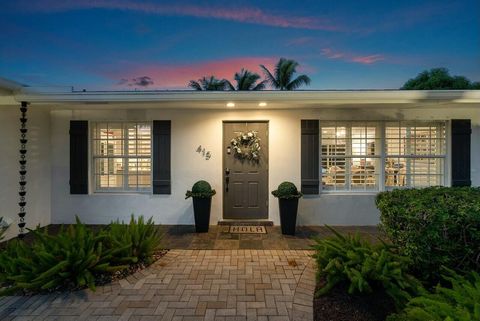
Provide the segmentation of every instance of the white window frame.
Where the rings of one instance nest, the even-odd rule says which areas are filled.
[[[383,128],[381,123],[377,121],[324,121],[320,120],[320,132],[319,142],[320,146],[319,150],[320,154],[320,175],[321,189],[323,193],[335,193],[333,194],[351,193],[355,194],[362,193],[378,193],[381,183],[382,176],[381,174],[382,168],[382,164],[381,166],[383,147],[382,149],[383,138],[382,133]],[[376,188],[368,189],[366,184],[364,189],[358,189],[352,188],[351,177],[352,174],[350,161],[355,158],[364,159],[375,159],[379,165],[375,170]],[[345,171],[344,175],[345,185],[345,189],[328,189],[324,187],[323,183],[322,162],[323,158],[338,159],[345,159]],[[370,155],[366,154],[358,155],[353,155],[351,143],[353,141],[351,133],[352,133],[352,127],[372,127],[368,125],[375,125],[376,131],[374,139],[376,144],[375,145],[376,155]],[[346,134],[345,135],[345,155],[322,155],[322,135],[324,127],[345,127]],[[378,140],[378,145],[376,140]]]
[[[384,121],[384,141],[382,145],[385,156],[385,159],[389,158],[401,158],[413,160],[418,159],[443,159],[443,166],[440,182],[440,186],[446,186],[447,164],[447,157],[449,142],[447,138],[448,136],[448,125],[447,121],[435,120],[408,120],[404,121]],[[399,124],[406,123],[413,124],[409,128],[415,128],[422,124],[431,124],[436,123],[444,126],[445,137],[441,138],[444,140],[444,145],[442,149],[445,153],[441,154],[419,154],[415,153],[405,154],[387,154],[386,123],[391,123],[395,122]],[[422,188],[428,186],[418,186],[412,185],[408,178],[411,179],[413,174],[407,170],[406,175],[406,182],[405,186],[384,186],[384,190],[415,188]],[[429,146],[431,146],[431,134],[430,132],[429,142],[430,140]],[[415,136],[414,141],[416,142],[419,138]],[[385,173],[385,163],[382,165],[384,166],[383,173]],[[424,175],[430,176],[430,172]]]
[[[153,125],[151,121],[119,121],[99,120],[97,121],[90,122],[90,152],[91,166],[90,175],[92,182],[92,189],[94,193],[103,194],[113,194],[117,193],[126,194],[130,193],[135,194],[141,194],[152,193],[152,189],[153,159],[152,155],[153,151]],[[98,124],[122,124],[122,127],[124,135],[122,139],[124,141],[123,152],[121,156],[116,155],[106,156],[99,156],[95,155],[95,142],[101,139],[95,138],[95,132]],[[95,162],[96,159],[103,159],[106,158],[119,158],[123,159],[124,164],[123,183],[123,187],[98,187],[97,180],[98,174],[96,173]],[[140,155],[136,154],[133,156],[128,155],[128,136],[126,133],[127,124],[148,124],[150,127],[150,155]],[[141,158],[150,159],[150,186],[142,188],[134,188],[128,187],[128,179],[129,175],[128,160],[131,158]]]
[[[377,194],[378,192],[400,188],[412,188],[409,186],[394,186],[390,187],[385,186],[386,173],[385,175],[387,154],[386,143],[386,123],[395,122],[395,120],[353,120],[349,121],[329,120],[320,120],[319,141],[320,173],[320,192],[326,194],[333,194],[337,195],[346,194]],[[347,125],[347,133],[355,123],[375,123],[380,131],[376,136],[380,141],[379,150],[378,155],[370,155],[365,157],[369,158],[379,158],[380,165],[378,169],[378,180],[376,189],[367,190],[361,190],[351,189],[349,182],[347,188],[339,190],[327,189],[323,187],[322,160],[324,157],[335,158],[343,158],[347,161],[352,158],[364,157],[366,156],[360,156],[356,157],[349,154],[343,155],[330,156],[322,155],[322,131],[323,127],[331,127],[332,123],[336,123],[340,125]],[[446,120],[427,120],[415,119],[406,121],[416,123],[443,123],[445,127],[444,148],[444,154],[434,155],[408,155],[408,158],[439,158],[443,159],[443,174],[441,180],[441,186],[450,186],[450,181],[449,177],[450,171],[449,163],[451,158],[450,153],[451,148],[450,137],[450,122]],[[346,165],[345,181],[349,179],[347,172],[348,170]],[[399,157],[405,159],[405,155]]]

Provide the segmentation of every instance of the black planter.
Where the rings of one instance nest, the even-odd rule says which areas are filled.
[[[193,197],[193,203],[194,213],[196,232],[201,233],[208,232],[209,226],[210,217],[211,201],[211,197],[205,198]]]
[[[279,202],[280,218],[282,234],[289,235],[295,235],[296,221],[298,208],[298,204],[299,198],[284,199],[279,198]]]

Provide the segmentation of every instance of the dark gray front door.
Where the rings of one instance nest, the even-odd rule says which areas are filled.
[[[268,218],[268,122],[239,122],[223,122],[223,129],[223,192],[224,197],[223,201],[224,215],[224,219],[261,219]],[[230,141],[241,133],[246,133],[249,131],[255,131],[259,138],[261,147],[258,160],[252,160],[242,159],[236,156]]]

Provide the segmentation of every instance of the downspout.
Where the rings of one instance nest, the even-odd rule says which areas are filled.
[[[26,135],[28,130],[26,125],[27,121],[26,115],[28,107],[28,102],[22,101],[20,109],[21,113],[20,124],[21,125],[20,130],[20,158],[19,162],[20,166],[19,175],[20,173],[19,188],[19,204],[20,210],[18,214],[19,218],[19,224],[18,222],[19,231],[18,235],[19,239],[23,239],[25,234],[24,230],[26,224],[25,221],[26,210],[25,212],[26,202],[26,172],[27,174],[26,166],[27,162],[26,158],[27,148],[26,150],[27,141],[27,137]]]

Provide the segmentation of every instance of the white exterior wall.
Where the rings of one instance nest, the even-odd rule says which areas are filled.
[[[51,220],[51,177],[50,138],[50,114],[48,110],[43,109],[29,108],[27,115],[28,140],[27,147],[27,173],[26,178],[27,184],[26,227],[34,228],[38,225],[44,226],[50,224]],[[19,173],[20,123],[19,119],[21,115],[18,106],[0,106],[0,216],[10,218],[14,222],[7,232],[6,238],[10,238],[18,234],[18,230],[19,194]]]
[[[281,181],[290,180],[300,187],[300,119],[336,120],[400,120],[415,119],[422,120],[462,118],[472,119],[473,132],[472,139],[472,177],[473,185],[480,186],[480,115],[477,109],[458,108],[454,110],[446,108],[438,109],[350,109],[341,109],[287,110],[176,110],[168,109],[102,110],[55,110],[51,112],[52,173],[52,223],[72,223],[76,214],[86,223],[107,223],[118,218],[127,220],[131,213],[148,217],[153,216],[157,224],[194,224],[192,201],[184,199],[185,191],[190,188],[195,181],[202,179],[208,180],[217,191],[212,203],[211,224],[215,224],[222,219],[222,120],[269,120],[269,191],[275,189]],[[109,194],[69,195],[69,123],[71,119],[96,121],[131,120],[172,120],[172,195],[135,194]],[[373,225],[379,222],[379,213],[374,204],[375,194],[359,194],[349,193],[333,194],[322,193],[318,195],[305,197],[300,201],[298,225]],[[275,224],[279,224],[278,205],[275,197],[269,196],[269,217]],[[212,153],[211,160],[205,161],[195,150],[200,144]]]

